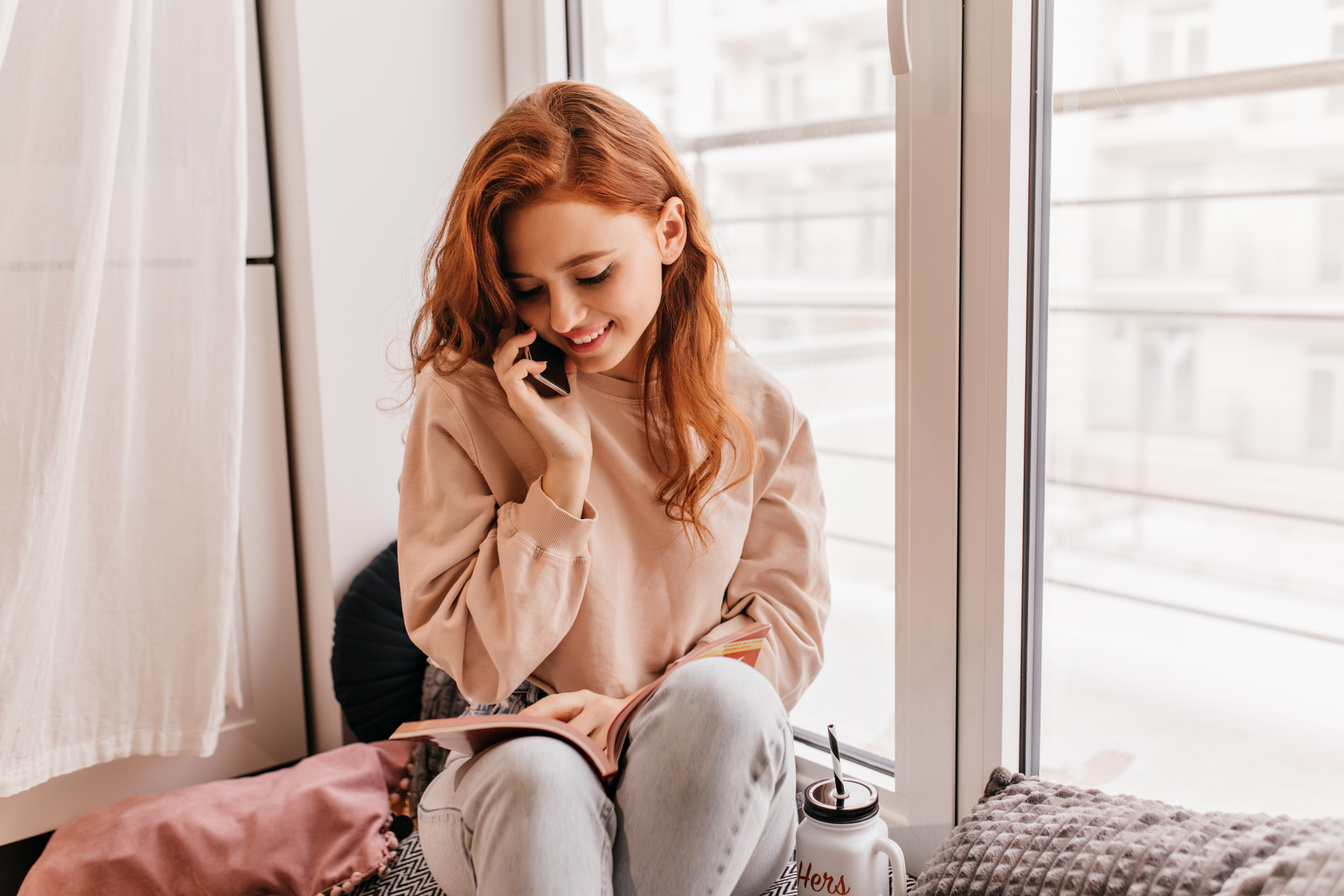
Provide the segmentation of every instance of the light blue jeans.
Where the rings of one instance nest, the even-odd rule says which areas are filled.
[[[695,661],[676,671],[635,717],[615,790],[609,792],[576,749],[542,736],[517,738],[471,758],[454,756],[424,792],[418,810],[420,838],[427,865],[448,896],[528,896],[588,894],[707,896],[757,896],[773,884],[792,853],[796,823],[792,737],[784,708],[768,681],[736,659],[712,658]]]

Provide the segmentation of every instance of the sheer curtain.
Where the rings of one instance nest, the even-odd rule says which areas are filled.
[[[0,0],[0,797],[95,763],[135,754],[212,753],[224,713],[236,587],[243,368],[243,302],[245,202],[244,23],[242,0]]]

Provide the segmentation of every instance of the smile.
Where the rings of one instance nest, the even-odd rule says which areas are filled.
[[[611,324],[608,322],[597,329],[585,335],[577,337],[566,335],[565,339],[575,347],[582,346],[586,346],[601,338],[607,331]]]

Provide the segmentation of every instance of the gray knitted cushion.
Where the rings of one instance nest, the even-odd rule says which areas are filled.
[[[1344,819],[1295,820],[1280,816],[1193,812],[1160,802],[1049,783],[999,768],[992,774],[983,798],[943,843],[920,875],[912,896],[1114,896],[1206,896],[1211,893],[1226,896],[1324,896],[1344,893]]]

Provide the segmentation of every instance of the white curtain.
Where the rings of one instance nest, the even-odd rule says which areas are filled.
[[[224,713],[236,583],[244,338],[243,303],[245,203],[244,26],[242,0],[0,0],[0,550],[0,797],[95,763],[136,754],[212,753]]]

